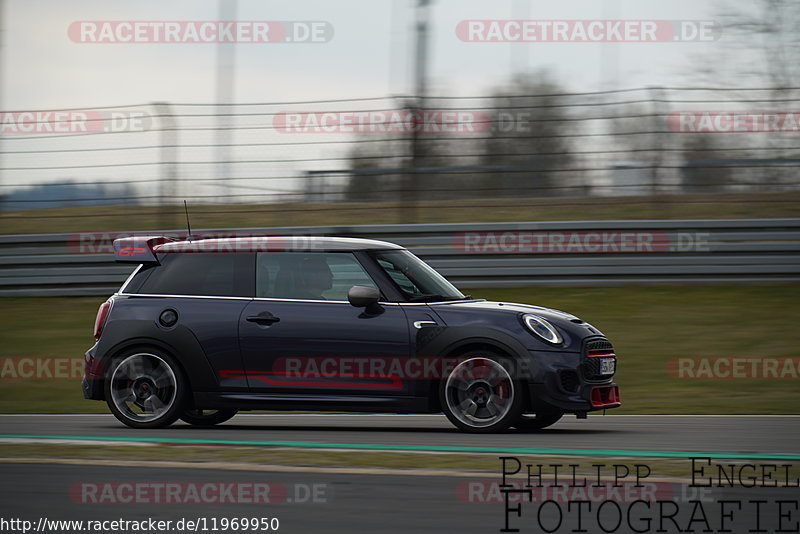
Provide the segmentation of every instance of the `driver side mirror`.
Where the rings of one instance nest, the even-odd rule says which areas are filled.
[[[379,305],[380,291],[375,287],[369,286],[355,285],[350,288],[348,292],[348,300],[351,305],[358,308],[365,308],[365,312],[370,315],[377,315],[383,312],[383,308]]]

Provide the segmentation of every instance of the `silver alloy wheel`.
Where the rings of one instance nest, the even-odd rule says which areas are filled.
[[[507,370],[498,362],[490,358],[482,357],[474,357],[459,363],[448,376],[445,386],[445,395],[448,409],[459,421],[471,427],[479,428],[491,426],[504,418],[512,407],[515,392],[513,382]]]
[[[168,363],[160,357],[149,353],[139,353],[128,356],[117,365],[112,374],[110,388],[112,399],[114,404],[121,414],[132,421],[143,423],[157,420],[170,410],[177,398],[177,382],[174,372]]]

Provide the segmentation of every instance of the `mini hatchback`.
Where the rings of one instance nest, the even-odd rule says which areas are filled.
[[[509,428],[540,429],[552,425],[568,412],[584,418],[588,412],[620,406],[618,386],[613,382],[617,360],[612,344],[592,325],[568,313],[532,305],[488,301],[464,295],[435,270],[403,247],[380,241],[332,237],[280,236],[175,241],[164,237],[130,237],[114,241],[116,261],[139,264],[117,293],[100,306],[95,323],[95,345],[86,352],[85,376],[82,385],[84,398],[103,401],[123,424],[137,428],[165,427],[180,419],[195,426],[219,424],[243,410],[295,410],[403,413],[443,413],[458,429],[473,432],[498,432]]]

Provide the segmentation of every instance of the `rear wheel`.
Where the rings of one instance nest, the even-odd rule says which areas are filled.
[[[197,426],[212,426],[226,421],[237,415],[237,410],[228,409],[220,410],[212,410],[193,409],[185,410],[180,416],[181,420],[189,424]]]
[[[114,359],[107,373],[105,383],[105,395],[108,406],[118,420],[132,428],[160,428],[171,424],[182,414],[186,393],[187,383],[180,368],[173,358],[165,353],[148,348],[149,349],[129,351]]]
[[[519,430],[540,430],[548,427],[554,424],[562,418],[564,412],[540,412],[533,414],[526,414],[521,416],[513,426]]]
[[[498,432],[506,429],[519,418],[522,406],[521,383],[512,377],[513,369],[511,360],[498,354],[487,352],[473,355],[467,355],[449,374],[440,384],[440,404],[446,416],[455,426],[464,431],[480,433]]]

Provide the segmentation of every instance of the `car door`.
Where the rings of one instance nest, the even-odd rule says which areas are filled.
[[[352,307],[347,300],[347,291],[354,285],[376,285],[355,256],[349,252],[263,252],[256,256],[256,298],[243,310],[239,325],[240,347],[249,386],[252,392],[293,395],[363,395],[393,397],[412,395],[412,384],[402,376],[402,365],[410,357],[409,326],[403,307],[392,303],[383,304],[381,314],[367,314],[363,308]]]
[[[254,254],[217,252],[177,253],[159,254],[160,264],[141,268],[124,289],[124,294],[133,297],[126,304],[132,315],[128,333],[130,337],[155,338],[165,343],[175,351],[195,388],[206,391],[221,388],[227,391],[247,391],[248,385],[241,375],[244,369],[237,342],[239,318],[254,294]],[[171,323],[165,323],[162,316],[166,312],[174,318]]]

